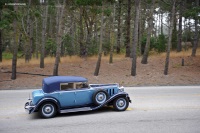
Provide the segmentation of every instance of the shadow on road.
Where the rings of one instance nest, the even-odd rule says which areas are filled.
[[[67,113],[61,114],[59,114],[55,117],[73,117],[81,115],[91,115],[95,114],[106,113],[115,112],[112,107],[105,107],[101,108],[97,110],[93,111],[81,112]]]
[[[57,118],[62,117],[74,117],[82,115],[90,115],[104,113],[110,113],[117,112],[111,107],[104,107],[102,108],[101,108],[97,110],[93,111],[81,112],[65,113],[61,114],[58,113],[55,117],[59,117]],[[42,118],[41,118],[38,112],[34,112],[36,113],[30,114],[31,117],[28,118],[32,119],[44,119]]]

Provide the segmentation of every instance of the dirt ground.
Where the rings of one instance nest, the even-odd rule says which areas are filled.
[[[187,56],[175,56],[170,58],[170,62],[169,73],[167,76],[163,74],[165,62],[165,56],[159,55],[161,56],[153,56],[149,57],[148,64],[140,64],[142,58],[138,56],[137,63],[137,74],[135,77],[131,76],[131,59],[122,57],[114,58],[114,63],[109,65],[108,61],[108,57],[104,57],[102,60],[99,76],[95,77],[93,74],[95,69],[97,58],[79,59],[74,61],[70,61],[70,59],[62,61],[59,66],[59,75],[66,75],[83,76],[89,79],[89,83],[118,83],[123,86],[160,86],[167,85],[165,86],[184,85],[200,85],[200,54],[195,57]],[[4,73],[10,71],[11,71],[11,65],[8,64],[0,63],[0,89],[25,89],[41,88],[41,83],[43,78],[48,76],[43,76],[24,74],[17,74],[17,80],[10,80],[11,73]],[[45,64],[45,69],[38,68],[40,64],[36,63],[21,65],[17,66],[17,72],[20,72],[36,74],[52,75],[53,71],[53,62]],[[182,58],[184,58],[184,66],[182,66]]]

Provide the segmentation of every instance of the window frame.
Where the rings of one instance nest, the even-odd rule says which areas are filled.
[[[70,82],[68,83],[60,83],[60,91],[68,91],[75,90],[75,86],[74,82]],[[68,88],[62,89],[62,86],[66,85],[70,85],[68,84],[72,84],[73,88]]]
[[[88,82],[70,82],[66,83],[60,83],[60,91],[70,91],[77,90],[88,89],[89,87]],[[62,89],[62,85],[70,85],[68,84],[73,84],[73,88],[70,88]],[[81,85],[86,84],[87,84],[87,87],[83,87],[83,86],[80,88],[79,88],[76,86],[80,84],[83,84]]]

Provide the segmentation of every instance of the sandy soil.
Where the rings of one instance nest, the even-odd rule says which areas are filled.
[[[181,66],[182,57],[171,57],[170,62],[169,73],[167,76],[163,74],[165,59],[165,57],[161,56],[153,56],[149,57],[148,64],[145,65],[140,63],[141,61],[141,57],[138,57],[137,62],[137,75],[134,77],[130,75],[131,71],[131,58],[115,58],[113,64],[109,64],[107,58],[103,58],[101,65],[99,76],[95,77],[93,75],[96,63],[97,58],[90,58],[86,60],[85,59],[81,59],[74,61],[61,61],[59,68],[59,75],[68,75],[83,76],[89,79],[89,83],[118,83],[124,86],[145,86],[178,85],[200,85],[200,56],[198,55],[197,57],[185,56],[184,58],[185,62],[185,66]],[[2,62],[0,65],[1,72],[0,70],[0,89],[14,89],[41,88],[41,84],[42,80],[45,76],[32,75],[24,74],[17,74],[17,80],[10,80],[11,73],[4,73],[11,70],[11,65],[4,65]],[[46,64],[44,69],[40,69],[38,64],[30,64],[22,65],[18,66],[17,71],[20,72],[26,72],[36,74],[42,74],[51,75],[53,71],[53,63],[48,63],[50,64]]]

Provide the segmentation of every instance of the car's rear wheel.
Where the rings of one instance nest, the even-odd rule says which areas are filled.
[[[57,112],[56,110],[56,106],[52,103],[45,103],[43,104],[42,104],[39,110],[40,116],[44,118],[51,118],[55,116]]]
[[[128,99],[125,97],[118,97],[120,98],[116,98],[113,103],[113,106],[116,111],[124,111],[128,108],[129,104]]]
[[[105,102],[108,98],[108,93],[104,90],[100,90],[96,91],[93,95],[93,101],[96,105],[100,105]]]

